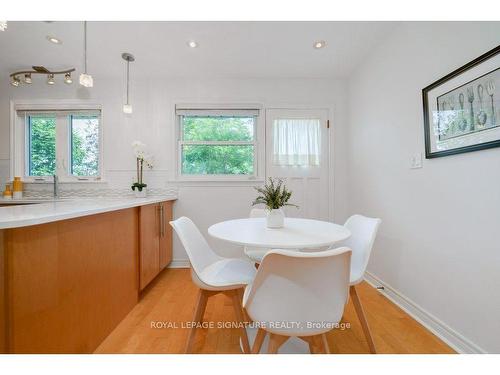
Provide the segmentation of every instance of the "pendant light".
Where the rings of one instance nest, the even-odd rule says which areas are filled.
[[[131,114],[133,112],[132,107],[129,102],[129,68],[130,62],[136,61],[133,55],[129,53],[124,53],[123,52],[122,57],[127,63],[127,74],[126,78],[127,82],[126,89],[126,104],[123,105],[123,112],[127,114]]]
[[[79,78],[79,82],[82,86],[87,87],[93,87],[93,79],[91,75],[87,74],[87,21],[84,21],[84,73],[81,74]]]

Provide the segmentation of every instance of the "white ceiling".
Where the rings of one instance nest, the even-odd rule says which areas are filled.
[[[123,75],[125,63],[121,58],[121,52],[131,52],[137,59],[131,66],[131,74],[142,75],[147,74],[174,77],[256,78],[261,77],[346,77],[376,45],[396,27],[395,22],[88,22],[88,72],[95,75]],[[81,71],[83,64],[83,22],[9,22],[7,31],[0,33],[0,73],[3,77],[16,70],[28,68],[33,65],[42,65],[54,70],[74,67]],[[325,40],[328,46],[316,51],[312,46],[315,40]],[[46,35],[55,36],[63,41],[62,46],[47,42]],[[195,50],[186,46],[187,40],[196,40],[199,45]]]

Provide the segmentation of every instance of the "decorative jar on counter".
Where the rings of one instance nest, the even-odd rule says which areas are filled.
[[[12,199],[12,192],[10,186],[10,184],[6,184],[5,189],[3,193],[3,198],[6,199]]]
[[[23,182],[22,182],[20,177],[14,177],[13,186],[13,191],[12,196],[13,194],[13,199],[22,199],[23,195]]]

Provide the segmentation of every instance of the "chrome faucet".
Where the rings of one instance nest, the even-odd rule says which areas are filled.
[[[53,176],[53,196],[54,198],[58,198],[59,196],[59,194],[58,177],[55,173]]]

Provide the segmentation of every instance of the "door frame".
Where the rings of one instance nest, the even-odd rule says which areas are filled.
[[[334,132],[335,127],[334,116],[334,110],[332,107],[324,106],[313,106],[291,105],[279,105],[277,106],[269,105],[264,108],[265,111],[264,116],[264,131],[265,135],[264,139],[265,155],[265,164],[264,169],[266,181],[269,176],[267,163],[268,149],[267,130],[268,122],[267,124],[268,111],[273,110],[309,110],[313,111],[317,110],[326,111],[327,116],[327,120],[329,124],[327,144],[328,148],[328,164],[326,169],[328,186],[327,192],[328,208],[328,217],[329,221],[334,221],[335,173],[335,161],[334,157],[335,153]]]

